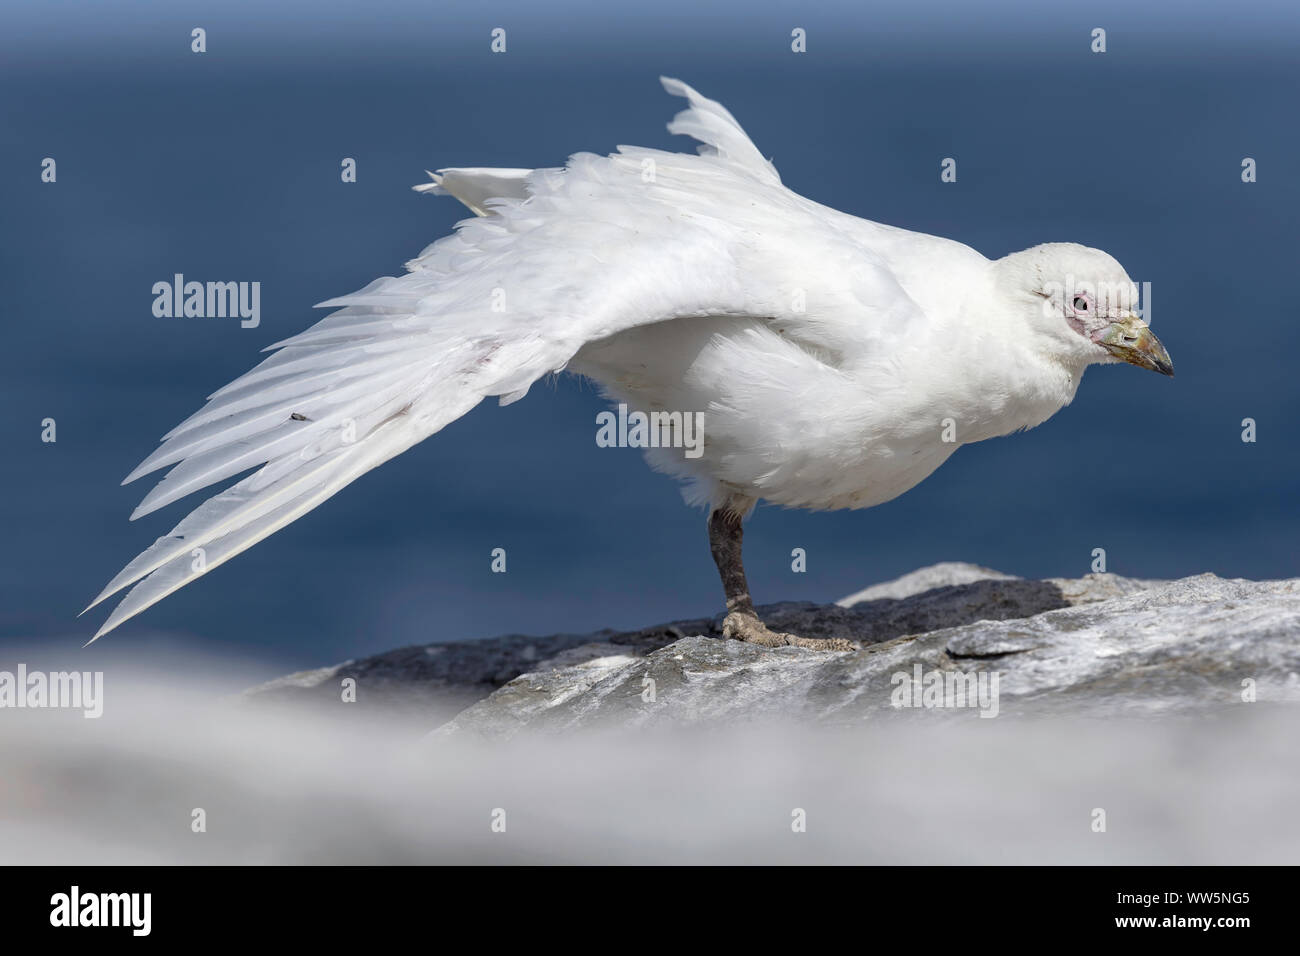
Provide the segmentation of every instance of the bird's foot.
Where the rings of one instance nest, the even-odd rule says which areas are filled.
[[[838,638],[821,639],[817,638],[806,638],[786,633],[771,631],[756,615],[737,612],[732,612],[727,615],[723,623],[722,632],[724,638],[733,639],[768,647],[794,646],[823,651],[851,651],[859,649],[859,645],[846,639]]]

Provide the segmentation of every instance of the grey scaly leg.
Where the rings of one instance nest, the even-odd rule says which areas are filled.
[[[845,651],[858,649],[858,645],[845,639],[825,639],[805,638],[769,630],[758,617],[750,596],[742,559],[743,526],[741,517],[750,502],[746,500],[732,502],[711,512],[708,519],[710,548],[723,585],[727,612],[723,625],[723,638],[735,639],[768,647],[795,646],[819,650]]]

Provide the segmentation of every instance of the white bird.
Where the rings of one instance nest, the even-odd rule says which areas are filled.
[[[686,501],[707,506],[710,542],[727,598],[723,635],[761,644],[843,649],[854,645],[771,632],[755,614],[741,562],[741,523],[758,501],[814,509],[864,508],[893,499],[927,477],[960,446],[1038,425],[1071,401],[1088,364],[1123,361],[1172,375],[1168,354],[1125,299],[1133,285],[1120,264],[1104,252],[1073,244],[1045,244],[992,261],[961,243],[864,220],[806,199],[788,189],[727,109],[676,80],[662,78],[664,88],[690,103],[667,127],[701,142],[696,155],[622,146],[612,155],[574,154],[563,169],[444,169],[418,190],[451,194],[477,214],[406,264],[407,272],[321,304],[339,309],[302,333],[270,346],[276,353],[214,394],[123,482],[174,465],[131,515],[134,519],[251,467],[257,470],[204,503],[118,573],[92,605],[134,583],[93,640],[314,508],[353,480],[443,428],[490,396],[516,402],[542,375],[567,370],[588,377],[635,413],[702,413],[703,452],[692,458],[682,446],[647,449],[651,465],[684,480]]]

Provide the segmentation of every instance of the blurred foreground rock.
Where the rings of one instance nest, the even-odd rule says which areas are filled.
[[[828,605],[786,603],[759,609],[770,627],[814,637],[839,636],[862,642],[861,651],[842,653],[763,648],[717,638],[720,618],[681,621],[639,631],[539,637],[512,636],[411,647],[281,679],[245,692],[250,702],[356,708],[409,715],[415,729],[506,739],[524,729],[551,734],[582,727],[633,727],[798,718],[842,725],[874,717],[940,713],[957,719],[1026,714],[1099,716],[1192,713],[1242,706],[1246,696],[1261,704],[1300,700],[1300,581],[1250,582],[1205,574],[1170,582],[1144,581],[1103,574],[1071,579],[1024,580],[965,563],[931,566]],[[342,681],[356,679],[357,703],[342,705]]]

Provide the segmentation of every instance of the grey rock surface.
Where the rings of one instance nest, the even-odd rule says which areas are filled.
[[[568,651],[598,642],[606,632],[591,634],[538,637],[510,635],[487,639],[427,644],[400,648],[384,653],[323,668],[291,674],[245,691],[244,700],[258,704],[282,704],[324,710],[335,708],[342,701],[343,681],[348,678],[356,680],[356,706],[363,710],[379,710],[386,715],[405,714],[432,727],[442,723],[512,679]]]
[[[874,585],[839,600],[835,603],[842,607],[850,607],[868,601],[886,598],[900,599],[937,588],[971,583],[982,580],[1015,580],[1016,576],[980,566],[962,562],[943,562],[919,569],[892,580]]]
[[[719,619],[695,619],[636,631],[526,638],[521,636],[413,647],[281,679],[247,692],[249,700],[336,703],[342,677],[356,677],[359,703],[410,713],[439,736],[511,737],[524,729],[551,734],[585,727],[632,727],[798,719],[843,725],[871,718],[941,713],[958,719],[1009,714],[1136,715],[1185,713],[1240,706],[1252,694],[1259,703],[1300,700],[1300,581],[1225,580],[1206,574],[1171,582],[1143,581],[1099,573],[1076,579],[1025,580],[968,564],[950,563],[926,568],[827,605],[787,603],[759,609],[771,627],[810,636],[847,636],[863,644],[858,652],[820,652],[794,648],[767,649],[717,638]]]

